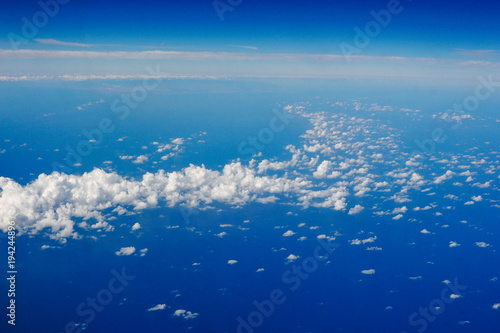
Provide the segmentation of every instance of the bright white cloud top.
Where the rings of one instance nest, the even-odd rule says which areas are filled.
[[[118,256],[127,256],[132,254],[135,253],[136,250],[135,247],[131,246],[132,247],[123,247],[118,251],[117,251],[114,253]]]
[[[164,310],[166,308],[166,304],[157,304],[157,305],[147,310],[148,311],[153,311]]]

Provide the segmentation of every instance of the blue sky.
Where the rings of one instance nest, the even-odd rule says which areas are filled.
[[[12,34],[23,37],[23,16],[32,22],[33,16],[42,9],[37,1],[26,1],[6,4],[0,16],[0,61],[2,65],[0,76],[86,74],[140,74],[152,60],[172,74],[184,75],[259,76],[354,77],[453,78],[474,79],[480,74],[497,72],[500,59],[498,34],[500,24],[495,16],[500,6],[494,1],[414,1],[404,0],[394,5],[398,12],[391,15],[390,22],[379,29],[355,55],[364,56],[353,64],[343,57],[341,43],[355,46],[356,27],[365,32],[366,24],[374,20],[372,13],[388,9],[388,1],[319,1],[307,3],[300,1],[232,1],[233,7],[226,0],[218,2],[232,9],[224,12],[221,21],[213,1],[109,1],[105,2],[73,0],[59,7],[58,13],[52,17],[34,35],[24,39],[17,47],[24,50],[79,51],[80,55],[43,54],[31,55],[25,60],[18,54],[7,54],[1,51],[12,50]],[[153,59],[135,56],[130,61],[126,55],[114,55],[111,62],[98,54],[89,56],[88,52],[123,52],[156,51],[194,52],[199,56],[187,61],[194,54],[180,54],[174,59],[162,56]],[[262,59],[235,60],[230,57],[211,54],[221,52],[248,54],[251,58],[261,54]],[[287,55],[341,55],[334,59],[285,59]],[[199,52],[211,52],[210,59],[200,58]],[[283,55],[266,58],[270,54]]]
[[[3,3],[0,19],[0,226],[0,239],[14,220],[18,231],[18,332],[61,332],[73,320],[90,332],[238,332],[239,317],[247,319],[256,311],[255,301],[265,301],[276,287],[285,291],[288,299],[256,332],[416,332],[419,326],[410,318],[424,306],[440,314],[437,320],[422,321],[428,332],[499,332],[500,274],[498,263],[498,210],[500,206],[500,118],[500,59],[498,1],[351,1],[283,1],[219,0],[233,5],[221,21],[212,0],[142,1],[22,0]],[[79,313],[80,304],[108,291],[114,270],[123,269],[137,278],[91,320]],[[287,271],[310,263],[319,265],[296,292],[291,290]],[[319,258],[313,251],[326,240],[340,245],[334,256]],[[468,290],[443,298],[442,289],[458,279]],[[390,22],[376,23],[373,13],[392,13]],[[53,15],[44,14],[42,6],[64,2]],[[45,17],[46,21],[29,34],[26,27]],[[6,299],[11,284],[4,278],[0,286]],[[0,332],[9,324],[0,320]]]

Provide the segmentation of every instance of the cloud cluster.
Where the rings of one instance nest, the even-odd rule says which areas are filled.
[[[114,172],[97,169],[82,175],[71,175],[55,172],[49,175],[43,174],[29,184],[22,185],[9,178],[0,177],[0,229],[6,230],[10,220],[16,220],[21,233],[48,233],[53,239],[77,238],[87,229],[110,231],[114,229],[112,222],[117,216],[156,207],[172,207],[179,205],[190,208],[208,208],[216,202],[237,208],[251,203],[270,204],[286,204],[306,208],[311,207],[344,211],[353,216],[369,209],[376,216],[391,215],[393,220],[402,220],[406,214],[422,214],[437,207],[436,201],[418,207],[410,205],[414,194],[432,198],[436,190],[451,183],[450,178],[473,177],[483,182],[487,179],[479,173],[483,169],[489,180],[496,171],[493,159],[484,156],[479,159],[470,153],[461,155],[438,152],[427,161],[420,155],[407,156],[400,148],[401,132],[370,116],[375,112],[403,112],[411,117],[419,117],[419,110],[397,109],[388,106],[354,100],[349,102],[335,102],[328,105],[329,111],[311,112],[301,105],[289,106],[285,109],[306,119],[312,126],[300,136],[301,143],[296,146],[291,144],[285,147],[288,159],[254,157],[249,163],[231,162],[216,170],[208,169],[203,166],[190,165],[178,171],[168,172],[160,170],[155,173],[146,172],[140,179],[127,178]],[[120,155],[120,159],[142,164],[146,169],[148,165],[179,155],[185,147],[206,134],[201,132],[188,138],[172,138],[166,143],[153,142],[144,147],[146,154],[138,156]],[[483,205],[489,201],[487,193],[477,193],[481,187],[492,191],[498,191],[495,180],[478,183],[465,180],[475,191],[470,202]],[[365,197],[380,198],[379,203],[371,208],[362,204]],[[445,198],[465,202],[461,196],[446,193]],[[295,235],[293,230],[283,233],[284,237]],[[357,204],[348,206],[353,195]],[[435,168],[436,172],[429,175],[428,168]],[[220,232],[218,237],[226,236],[227,232]],[[141,225],[135,225],[131,230],[137,230]],[[353,243],[366,244],[361,239]],[[457,181],[454,187],[463,185]],[[433,212],[436,217],[442,212]]]
[[[132,247],[123,247],[118,251],[117,251],[114,253],[118,256],[127,256],[132,254],[135,253],[136,250],[135,247],[131,246]]]
[[[181,171],[168,173],[161,170],[156,173],[146,173],[141,180],[128,179],[117,174],[97,169],[79,176],[54,172],[49,175],[42,174],[34,181],[24,186],[8,178],[0,177],[0,228],[6,231],[9,221],[16,220],[21,232],[25,231],[34,233],[49,227],[52,238],[78,237],[74,227],[74,218],[83,220],[78,226],[98,229],[111,228],[106,219],[111,211],[122,215],[128,208],[137,211],[162,205],[172,207],[181,203],[191,207],[218,202],[234,206],[244,205],[275,194],[294,193],[303,201],[309,201],[307,193],[311,183],[299,177],[292,179],[283,177],[257,176],[254,170],[238,162],[226,165],[221,172],[207,169],[203,166],[191,165]],[[96,221],[89,226],[86,221]]]
[[[194,319],[200,314],[196,313],[192,313],[191,311],[189,311],[182,309],[177,309],[172,315],[172,317],[181,317],[187,320],[188,319]]]

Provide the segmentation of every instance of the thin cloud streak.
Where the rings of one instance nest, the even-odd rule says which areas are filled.
[[[248,49],[254,50],[258,50],[258,48],[253,46],[248,46],[232,45],[227,45],[229,46]]]
[[[306,60],[344,63],[345,59],[343,55],[326,54],[311,54],[261,53],[259,54],[223,52],[195,52],[173,51],[76,51],[50,50],[32,50],[28,49],[18,50],[0,49],[0,59],[99,59],[122,60],[191,60],[195,61],[204,60],[241,61],[297,61]],[[359,55],[350,57],[356,61],[379,61],[402,62],[415,62],[431,64],[436,64],[438,59],[432,58],[414,58],[391,56],[363,56]]]
[[[93,45],[89,44],[76,43],[70,42],[66,42],[53,39],[39,39],[34,39],[34,41],[35,41],[42,44],[55,45],[67,46],[84,47],[90,47]]]
[[[473,58],[484,58],[499,57],[500,55],[500,50],[486,49],[473,50],[461,49],[457,49],[456,52],[457,53],[461,55]]]

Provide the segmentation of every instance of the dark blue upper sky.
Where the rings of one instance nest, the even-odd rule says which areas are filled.
[[[230,43],[240,43],[258,46],[263,51],[333,53],[339,42],[353,38],[353,27],[362,26],[371,20],[370,10],[378,11],[387,7],[387,1],[300,1],[294,0],[254,1],[244,0],[231,11],[224,13],[224,21],[220,21],[211,0],[197,1],[189,0],[185,1],[123,0],[118,1],[73,0],[61,7],[60,11],[39,34],[38,38],[51,38],[91,44],[117,44],[158,46],[162,43],[171,47],[211,50]],[[422,56],[442,52],[447,52],[456,48],[471,49],[499,49],[500,20],[498,16],[500,5],[497,1],[454,1],[402,0],[403,11],[394,17],[391,23],[378,37],[368,53],[380,55],[397,46],[400,56]],[[25,16],[29,18],[40,8],[36,0],[4,2],[0,16],[1,42],[7,42],[7,33],[20,30],[22,26],[21,17]]]

